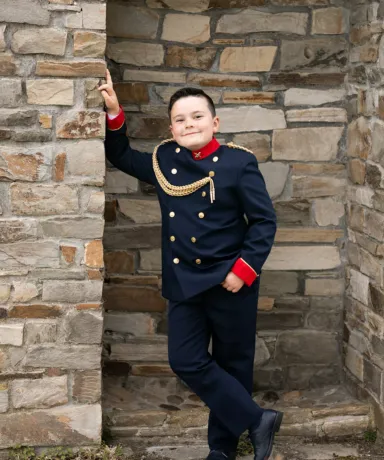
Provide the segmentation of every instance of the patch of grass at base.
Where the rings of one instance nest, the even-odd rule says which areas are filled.
[[[26,446],[15,446],[9,450],[9,459],[12,460],[122,460],[123,456],[121,448],[118,446],[108,446],[104,444],[98,447],[78,449],[74,450],[70,448],[58,447],[47,449],[42,455],[37,455],[33,447]]]
[[[240,438],[238,445],[237,451],[237,455],[240,456],[244,456],[248,455],[253,454],[253,447],[247,435],[243,434]]]

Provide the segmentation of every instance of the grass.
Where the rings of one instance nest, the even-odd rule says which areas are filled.
[[[73,449],[69,448],[59,447],[48,449],[38,456],[33,448],[24,446],[15,446],[9,450],[9,459],[12,460],[123,460],[124,457],[121,448],[118,446],[109,446],[102,444],[101,446],[93,448]]]

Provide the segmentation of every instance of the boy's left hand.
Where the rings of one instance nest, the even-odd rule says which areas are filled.
[[[225,280],[221,284],[224,288],[231,292],[235,293],[239,291],[243,286],[245,282],[231,271],[227,275]]]

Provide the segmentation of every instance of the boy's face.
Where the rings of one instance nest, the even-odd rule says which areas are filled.
[[[219,130],[219,120],[217,116],[213,117],[209,109],[208,102],[204,97],[196,96],[187,96],[176,101],[171,110],[171,125],[170,127],[173,137],[178,144],[192,151],[199,150],[211,141],[214,134]]]

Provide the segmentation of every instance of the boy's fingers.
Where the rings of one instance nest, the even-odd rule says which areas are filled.
[[[109,71],[107,68],[106,73],[106,80],[108,85],[113,86],[112,79]]]

